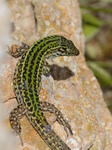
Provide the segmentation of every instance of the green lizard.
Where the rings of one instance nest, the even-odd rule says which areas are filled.
[[[16,97],[18,102],[18,106],[14,109],[11,112],[9,117],[12,128],[16,131],[17,135],[21,133],[20,119],[21,119],[23,115],[26,115],[30,123],[33,127],[38,133],[44,141],[49,146],[51,150],[70,150],[70,149],[60,138],[51,128],[50,124],[47,121],[43,114],[43,111],[50,111],[48,112],[53,113],[56,115],[56,119],[59,123],[63,125],[66,132],[67,132],[67,128],[71,135],[72,131],[70,126],[66,120],[64,118],[62,114],[54,105],[47,102],[45,102],[39,101],[39,94],[41,86],[42,80],[42,75],[45,74],[43,75],[49,74],[50,70],[49,66],[45,59],[51,58],[59,56],[72,56],[79,55],[79,51],[78,50],[74,45],[72,41],[68,40],[62,36],[57,35],[53,35],[42,39],[33,43],[30,47],[27,45],[23,43],[21,47],[17,48],[15,52],[11,51],[7,52],[14,57],[18,57],[21,56],[16,66],[16,67],[13,78],[13,86],[15,94]]]

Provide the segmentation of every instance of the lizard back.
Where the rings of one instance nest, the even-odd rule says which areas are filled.
[[[59,56],[71,56],[78,55],[79,53],[78,49],[76,48],[72,42],[73,41],[68,40],[61,36],[55,35],[53,36],[47,37],[34,43],[29,49],[29,50],[24,52],[24,53],[19,60],[16,66],[13,79],[13,86],[15,94],[17,98],[18,104],[19,104],[23,103],[25,107],[26,111],[25,114],[32,125],[42,138],[52,150],[70,150],[70,149],[59,137],[52,129],[48,133],[46,129],[49,125],[49,124],[44,116],[40,106],[39,95],[40,90],[41,86],[43,72],[43,68],[45,61],[46,58],[51,58]]]

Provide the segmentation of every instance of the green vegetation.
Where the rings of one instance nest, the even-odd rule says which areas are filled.
[[[104,97],[108,107],[112,114],[112,35],[112,0],[79,0],[82,13],[83,23],[83,29],[86,41],[86,47],[85,54],[87,62],[88,65],[98,79],[104,94]]]

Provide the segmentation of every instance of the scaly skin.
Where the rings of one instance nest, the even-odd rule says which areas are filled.
[[[25,114],[31,124],[41,137],[51,149],[52,150],[70,150],[70,149],[60,138],[51,128],[49,124],[43,114],[43,111],[48,111],[55,114],[59,123],[63,125],[65,129],[68,128],[69,132],[72,134],[71,128],[67,121],[64,118],[61,112],[53,105],[52,104],[39,101],[39,94],[41,86],[43,72],[44,74],[49,70],[45,69],[46,63],[45,59],[51,58],[59,56],[72,56],[79,55],[79,51],[78,50],[71,41],[61,36],[56,35],[48,37],[47,37],[43,39],[36,42],[30,46],[28,50],[26,50],[23,54],[23,50],[21,53],[22,55],[17,64],[16,67],[14,74],[13,81],[13,86],[16,97],[18,102],[18,106],[10,113],[10,120],[12,128],[19,134],[21,133],[21,128],[19,120]],[[19,53],[15,56],[12,53],[11,55],[15,57],[21,55]]]

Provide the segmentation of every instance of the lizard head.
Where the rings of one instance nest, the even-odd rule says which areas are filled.
[[[54,35],[50,37],[49,48],[50,49],[46,54],[46,58],[53,58],[59,56],[75,56],[79,55],[79,51],[75,46],[71,40],[69,40],[62,36],[56,35]]]
[[[61,46],[60,51],[62,51],[64,57],[65,56],[75,56],[79,55],[79,51],[76,47],[71,40],[67,40],[66,38],[62,37],[61,40]]]

